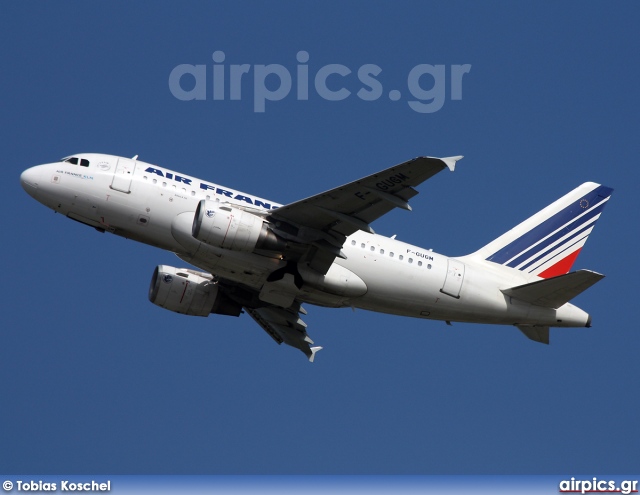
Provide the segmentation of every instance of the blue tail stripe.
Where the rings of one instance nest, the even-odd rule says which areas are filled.
[[[560,246],[553,246],[552,248],[546,249],[542,252],[534,259],[524,265],[519,269],[525,270],[533,264],[537,262],[543,258],[555,249]],[[587,230],[593,227],[593,224],[590,224],[576,232],[570,237],[566,239],[562,245],[565,246],[570,242],[577,237],[581,235]],[[515,265],[509,264],[508,266],[517,266]]]
[[[546,248],[568,233],[578,228],[582,225],[589,222],[595,216],[601,213],[606,203],[601,203],[584,216],[577,219],[566,227],[562,229],[531,249],[526,251],[520,256],[509,262],[507,266],[515,267],[539,253],[546,250]],[[590,225],[584,228],[592,227]],[[527,267],[522,267],[523,269]]]
[[[540,240],[566,224],[579,215],[584,212],[584,208],[580,206],[581,202],[586,199],[590,207],[602,202],[611,195],[613,189],[605,186],[599,186],[584,197],[568,206],[496,252],[486,259],[496,263],[503,264],[524,251]]]
[[[553,257],[541,264],[528,271],[528,273],[530,273],[534,272],[540,268],[546,263],[552,262],[559,257],[561,257],[565,255],[566,251],[570,250],[573,246],[577,244],[588,236],[583,236],[583,237],[574,242],[570,245],[565,247],[563,250],[558,253],[556,253]]]

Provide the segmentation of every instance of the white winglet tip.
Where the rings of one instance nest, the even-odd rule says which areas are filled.
[[[315,346],[317,347],[312,347],[310,348],[311,352],[311,354],[309,357],[309,362],[314,362],[315,355],[318,351],[323,349],[323,347],[319,346]]]
[[[445,164],[449,169],[449,170],[453,172],[455,170],[456,162],[462,159],[464,157],[462,155],[458,156],[457,156],[441,158],[439,159],[445,163]]]

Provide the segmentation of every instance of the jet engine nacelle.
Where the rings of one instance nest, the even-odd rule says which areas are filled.
[[[178,313],[205,317],[212,313],[240,316],[241,306],[230,300],[220,289],[218,284],[214,282],[209,274],[188,269],[180,269],[159,264],[154,271],[149,289],[149,301],[161,307]]]
[[[211,201],[201,200],[195,213],[192,229],[192,236],[200,241],[213,246],[225,249],[247,252],[252,252],[258,249],[273,250],[282,248],[284,243],[268,228],[268,222],[256,215],[230,206],[223,206]]]

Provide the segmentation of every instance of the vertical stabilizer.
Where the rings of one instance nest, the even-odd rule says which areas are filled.
[[[487,245],[472,255],[493,262],[545,278],[549,278],[568,273],[612,194],[614,189],[591,182],[586,182]]]

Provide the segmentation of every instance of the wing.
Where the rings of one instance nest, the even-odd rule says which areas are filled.
[[[307,326],[299,316],[299,312],[307,313],[297,304],[287,309],[271,305],[257,308],[244,308],[249,315],[279,344],[285,343],[299,349],[306,354],[310,362],[314,361],[315,353],[323,348],[318,346],[314,347],[309,346],[313,343],[306,331]]]
[[[284,249],[279,257],[279,268],[274,270],[272,262],[262,267],[252,267],[252,271],[259,272],[264,281],[261,285],[245,285],[224,277],[216,263],[212,263],[206,259],[178,254],[182,259],[214,274],[225,294],[236,306],[242,308],[279,344],[284,343],[299,349],[312,361],[320,347],[312,347],[313,343],[306,331],[306,325],[300,317],[300,313],[306,314],[297,298],[303,282],[299,268],[302,263],[322,275],[326,274],[336,257],[345,257],[341,250],[347,236],[359,230],[374,233],[369,224],[396,207],[411,210],[408,200],[419,193],[413,188],[446,168],[453,171],[456,163],[462,156],[445,158],[419,157],[331,190],[287,205],[271,211],[268,216],[270,227],[279,237],[292,242],[290,247]],[[240,259],[228,259],[233,262],[241,263]]]
[[[216,277],[216,282],[222,295],[221,302],[227,306],[220,306],[222,310],[215,313],[233,316],[239,316],[241,308],[253,318],[279,345],[283,343],[301,350],[308,358],[313,363],[316,352],[323,348],[318,346],[312,347],[314,343],[306,332],[307,324],[301,319],[300,314],[306,314],[306,310],[301,306],[300,302],[294,299],[280,306],[266,302],[260,297],[260,291],[236,282]]]
[[[359,230],[373,233],[370,223],[396,207],[411,210],[408,200],[419,193],[413,188],[447,167],[453,172],[456,163],[462,156],[443,158],[419,157],[369,176],[314,196],[281,207],[270,214],[270,219],[278,228],[277,232],[280,236],[308,244],[309,248],[300,261],[308,263],[310,267],[323,274],[327,272],[336,257],[345,257],[341,250],[346,237]]]

